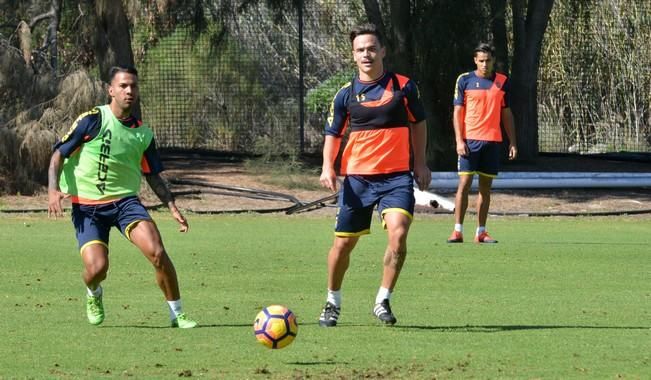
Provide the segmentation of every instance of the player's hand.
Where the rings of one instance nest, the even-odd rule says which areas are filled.
[[[508,159],[510,160],[514,160],[517,156],[518,151],[516,146],[511,144],[509,146],[509,152]]]
[[[431,182],[431,170],[424,164],[414,166],[414,178],[418,186],[419,190],[424,191],[428,189]]]
[[[465,141],[461,142],[457,142],[456,145],[456,151],[459,156],[468,156],[469,152],[467,145],[465,142]]]
[[[334,169],[326,169],[322,171],[320,178],[320,182],[322,186],[328,189],[333,192],[333,193],[337,191],[337,178]]]
[[[48,217],[54,217],[55,219],[60,216],[63,216],[62,200],[69,197],[69,195],[63,193],[57,190],[48,190]]]
[[[180,224],[179,231],[179,232],[184,233],[188,231],[189,227],[187,219],[183,216],[176,206],[174,203],[170,204],[170,211],[175,220]]]

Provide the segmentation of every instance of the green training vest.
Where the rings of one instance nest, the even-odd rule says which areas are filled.
[[[153,138],[153,132],[148,126],[144,124],[136,128],[129,128],[123,125],[114,115],[107,104],[97,107],[101,113],[101,127],[97,136],[84,144],[80,148],[64,161],[62,174],[60,180],[60,187],[62,192],[90,200],[113,200],[135,195],[139,193],[142,174],[141,169],[141,162],[143,155]]]

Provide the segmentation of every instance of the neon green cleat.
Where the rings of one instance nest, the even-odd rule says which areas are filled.
[[[184,313],[180,313],[176,318],[171,321],[171,326],[174,328],[180,328],[184,329],[193,328],[197,326],[198,324],[197,322],[190,319]]]
[[[103,306],[102,297],[101,295],[97,297],[91,296],[87,296],[87,302],[86,307],[88,322],[94,325],[99,325],[104,321],[105,317],[104,309]]]

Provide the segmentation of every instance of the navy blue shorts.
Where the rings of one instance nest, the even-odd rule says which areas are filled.
[[[413,175],[409,172],[361,176],[355,175],[346,176],[339,195],[337,216],[334,235],[342,237],[350,237],[359,236],[370,233],[370,228],[373,210],[376,205],[381,219],[384,214],[392,212],[398,212],[406,215],[411,219],[413,215],[415,203],[413,185]]]
[[[96,205],[92,205],[72,204],[72,221],[74,225],[79,246],[80,252],[88,245],[97,243],[105,245],[108,248],[110,228],[114,226],[118,228],[123,235],[129,239],[129,234],[131,230],[138,222],[146,220],[151,222],[152,218],[136,196],[124,198],[110,203]]]
[[[493,178],[497,177],[498,173],[502,151],[502,142],[474,140],[466,140],[466,144],[469,150],[469,156],[458,156],[458,175],[472,175],[477,174]]]

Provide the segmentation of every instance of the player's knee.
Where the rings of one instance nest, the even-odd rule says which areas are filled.
[[[490,197],[491,191],[491,187],[489,186],[487,187],[480,187],[478,190],[479,194],[485,199]]]
[[[155,247],[148,256],[149,256],[151,262],[154,267],[158,269],[162,268],[170,264],[170,260],[164,248],[160,247]]]
[[[389,232],[393,240],[405,241],[406,240],[409,229],[409,224],[404,224],[403,223],[392,226],[389,227],[390,231]]]
[[[88,263],[86,263],[86,270],[89,276],[92,278],[100,281],[105,279],[108,271],[109,265],[108,260],[99,259]]]
[[[410,225],[407,221],[406,223],[387,223],[386,226],[389,240],[389,244],[393,249],[398,250],[403,250],[402,246],[406,245],[406,243]]]
[[[473,181],[473,177],[471,176],[460,176],[460,177],[457,190],[459,191],[457,192],[469,192],[470,189]]]
[[[346,254],[350,253],[355,246],[357,241],[357,239],[349,238],[337,238],[333,244],[333,249],[341,253]]]

